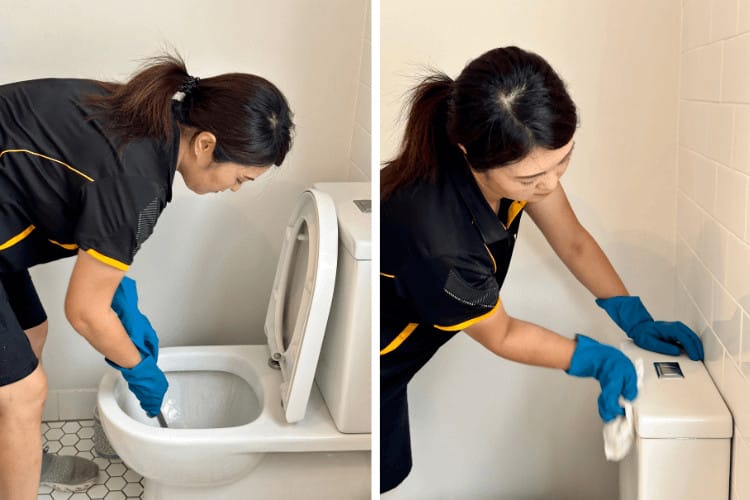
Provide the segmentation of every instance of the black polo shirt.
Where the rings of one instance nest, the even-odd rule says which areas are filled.
[[[0,86],[0,272],[24,269],[37,264],[73,255],[81,249],[103,262],[122,270],[127,269],[141,245],[151,233],[158,217],[172,196],[171,188],[176,166],[179,136],[176,123],[174,139],[170,145],[155,139],[137,140],[120,149],[119,142],[107,136],[99,122],[92,119],[83,99],[87,94],[100,94],[104,91],[90,80],[70,79],[41,79]]]
[[[441,170],[434,181],[420,181],[400,188],[381,203],[381,317],[384,323],[393,325],[426,324],[440,330],[455,331],[461,330],[491,314],[499,304],[499,291],[508,270],[525,202],[502,199],[498,215],[490,208],[466,165],[462,164]],[[385,337],[381,342],[381,349],[397,349],[398,339]]]

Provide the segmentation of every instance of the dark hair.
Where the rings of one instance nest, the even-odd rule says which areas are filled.
[[[553,150],[562,147],[570,141],[577,125],[576,107],[568,94],[563,82],[547,62],[536,54],[514,47],[492,49],[469,63],[455,81],[443,73],[436,73],[426,78],[412,90],[408,102],[409,112],[404,135],[398,155],[386,163],[381,173],[381,199],[387,198],[396,188],[421,179],[433,179],[437,171],[452,162],[463,161],[463,156],[457,145],[462,144],[466,150],[466,158],[471,168],[480,171],[504,166],[522,160],[535,146]]]
[[[101,120],[108,131],[114,134],[124,144],[140,138],[153,137],[169,141],[173,139],[173,119],[184,125],[212,133],[218,138],[214,156],[217,161],[230,161],[246,165],[280,165],[291,147],[293,127],[292,114],[285,98],[278,88],[264,78],[250,74],[234,73],[199,79],[190,77],[183,60],[177,55],[163,55],[149,60],[143,68],[125,83],[96,82],[105,90],[106,94],[88,96],[86,102],[94,108],[93,117]],[[181,101],[171,99],[180,89],[185,91]]]

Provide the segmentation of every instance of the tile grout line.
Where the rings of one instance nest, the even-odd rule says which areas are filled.
[[[85,492],[70,493],[53,490],[49,487],[41,486],[38,491],[37,500],[138,500],[142,499],[143,485],[141,476],[128,468],[120,459],[109,459],[95,455],[94,438],[94,419],[85,420],[51,421],[43,422],[41,427],[43,438],[46,445],[50,446],[50,451],[62,455],[74,455],[93,460],[99,467],[99,475],[94,485]]]

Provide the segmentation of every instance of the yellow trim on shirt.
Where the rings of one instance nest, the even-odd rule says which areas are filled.
[[[85,252],[102,262],[125,272],[130,266],[117,260],[102,254],[93,249],[89,249]]]
[[[393,351],[399,347],[411,334],[415,330],[419,324],[417,323],[409,323],[385,348],[381,349],[380,354],[381,356]]]
[[[0,151],[0,158],[7,153],[24,153],[43,158],[48,160],[59,164],[65,167],[86,179],[91,182],[94,182],[94,179],[68,164],[64,162],[48,156],[28,150],[24,149],[12,149],[10,150],[6,150]]]
[[[448,326],[432,325],[437,329],[445,331],[459,331],[464,329],[492,315],[497,310],[501,303],[500,297],[499,296],[496,304],[491,310],[486,313],[474,318],[470,319],[458,324]]]
[[[49,242],[56,245],[68,250],[74,250],[78,248],[78,244],[66,244],[58,242],[54,240],[48,239]]]
[[[20,233],[0,245],[0,250],[4,250],[13,246],[25,238],[35,229],[35,225],[31,225],[25,229]]]
[[[494,274],[497,270],[497,267],[495,259],[490,250],[486,244],[484,244],[484,246],[488,253],[492,261],[493,267],[493,272]]]
[[[389,278],[394,279],[395,277],[395,275],[388,274],[381,272],[380,271],[380,275]]]
[[[510,227],[513,221],[525,206],[528,203],[525,201],[513,201],[508,209],[508,216],[507,220],[506,227]]]

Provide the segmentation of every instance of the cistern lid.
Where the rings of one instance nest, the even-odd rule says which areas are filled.
[[[702,362],[690,360],[685,354],[678,356],[670,356],[644,350],[638,347],[631,341],[624,341],[621,346],[622,352],[634,361],[639,358],[643,360],[644,374],[638,397],[634,401],[633,409],[636,433],[639,437],[660,439],[671,438],[730,438],[733,432],[731,415],[719,392]]]
[[[327,183],[316,183],[313,187],[330,195],[334,201],[336,208],[338,222],[340,245],[356,260],[371,260],[371,207],[372,203],[371,196],[371,182],[329,182]]]
[[[264,328],[272,357],[279,365],[282,374],[281,395],[285,416],[288,422],[296,422],[304,418],[323,339],[332,299],[336,273],[338,237],[337,217],[334,202],[328,194],[315,189],[310,189],[302,193],[285,229],[284,239],[268,307]]]

